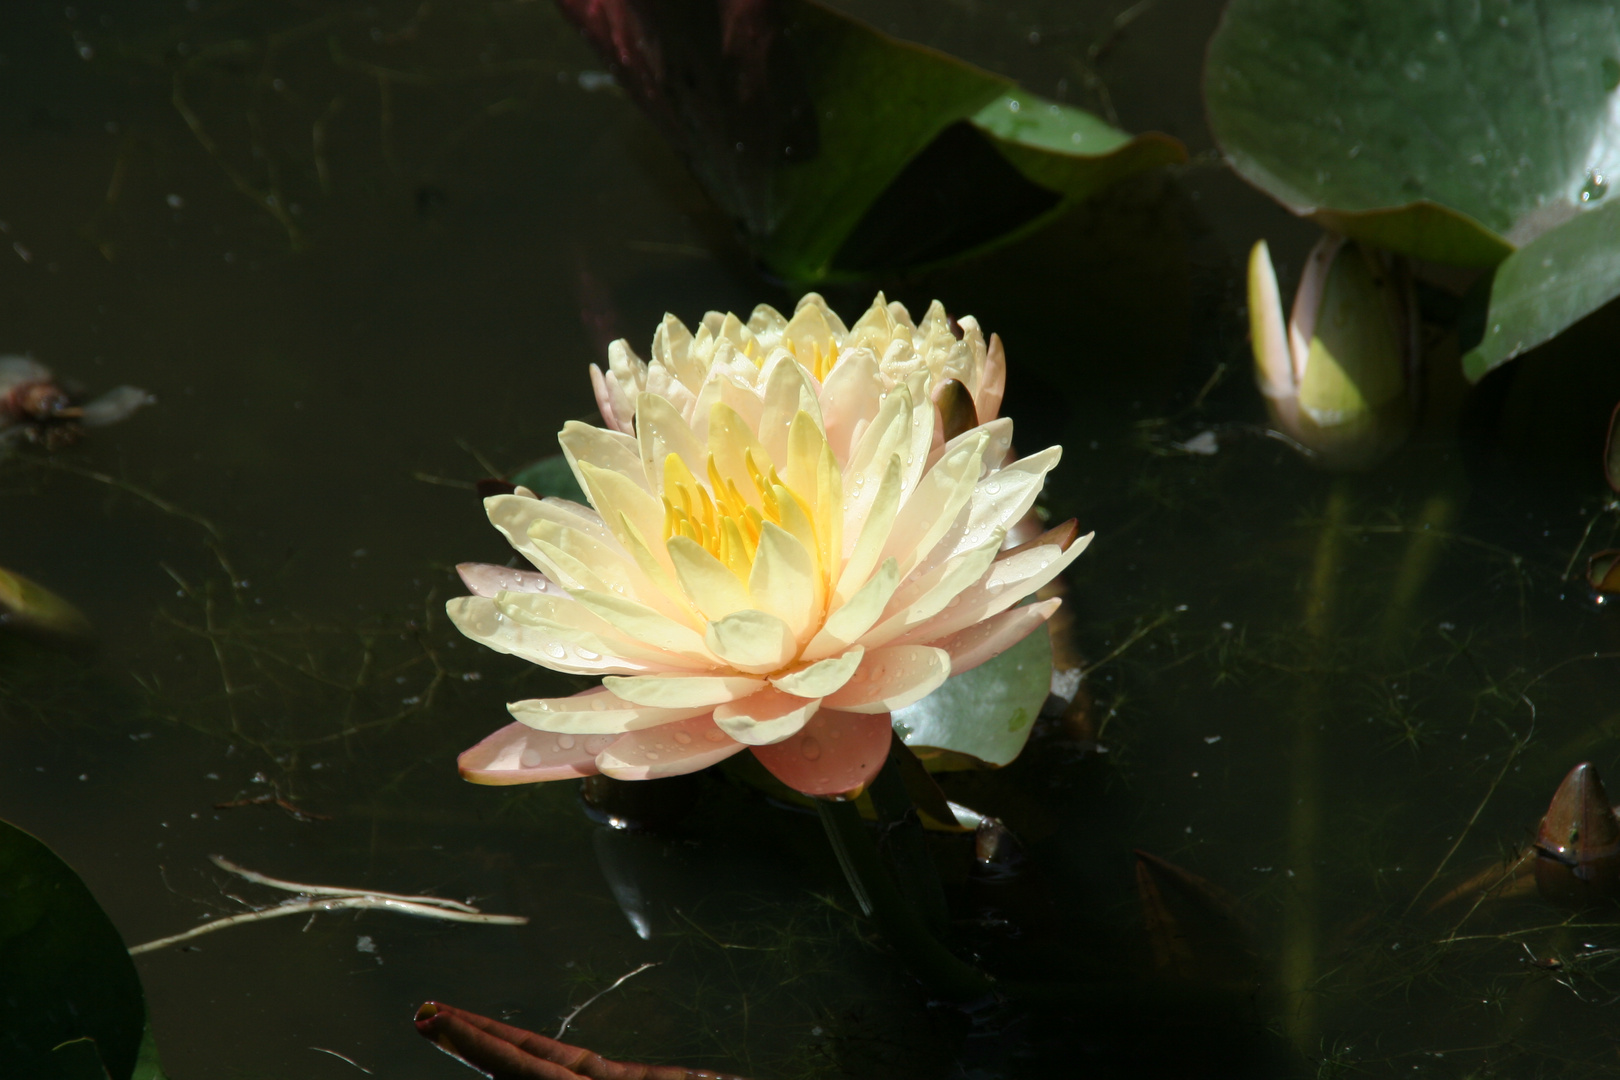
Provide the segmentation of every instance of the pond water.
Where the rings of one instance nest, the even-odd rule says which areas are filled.
[[[71,448],[0,457],[0,561],[69,597],[98,628],[90,650],[0,637],[0,816],[42,837],[79,871],[132,945],[274,896],[218,871],[212,853],[281,879],[453,896],[533,919],[521,929],[348,913],[238,927],[139,959],[164,1067],[175,1079],[466,1075],[411,1032],[414,1006],[432,997],[541,1032],[639,964],[656,963],[577,1015],[568,1037],[615,1058],[706,1066],[756,1077],[1144,1075],[1597,1075],[1611,1071],[1620,920],[1523,898],[1430,905],[1528,842],[1558,780],[1579,760],[1620,767],[1620,624],[1567,569],[1595,514],[1590,551],[1617,531],[1598,462],[1608,410],[1620,396],[1612,311],[1468,389],[1460,383],[1454,340],[1430,335],[1427,420],[1409,445],[1373,472],[1335,478],[1268,436],[1251,378],[1241,274],[1249,243],[1268,236],[1288,289],[1314,233],[1236,180],[1213,158],[1196,87],[1217,4],[1188,0],[1118,4],[841,4],[883,28],[1003,71],[1035,90],[1186,141],[1192,164],[1126,183],[1030,239],[949,270],[823,291],[851,319],[880,287],[918,312],[935,296],[1006,340],[1019,448],[1066,447],[1044,505],[1098,535],[1068,576],[1066,644],[1087,666],[1084,710],[1042,721],[1024,755],[1006,770],[943,776],[950,797],[1005,820],[1029,856],[1013,879],[973,877],[960,844],[938,850],[962,945],[1008,975],[1124,986],[1155,963],[1134,873],[1141,848],[1229,892],[1251,929],[1198,949],[1194,980],[1222,992],[1210,1012],[1152,996],[1132,1007],[965,1015],[933,1003],[858,914],[817,821],[718,775],[703,777],[692,813],[661,833],[616,832],[584,815],[575,784],[481,789],[456,778],[454,755],[505,720],[505,701],[574,690],[574,682],[461,640],[442,615],[459,560],[506,561],[472,485],[552,453],[561,423],[595,411],[585,366],[619,335],[642,348],[661,314],[793,305],[795,293],[757,273],[686,173],[551,5],[535,2],[15,1],[0,8],[0,352],[29,353],[93,392],[130,382],[159,403]],[[1182,448],[1212,430],[1217,454]]]

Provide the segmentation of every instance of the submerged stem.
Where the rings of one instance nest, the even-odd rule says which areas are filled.
[[[905,900],[884,866],[877,845],[852,801],[816,800],[816,808],[844,874],[863,911],[871,917],[892,947],[899,953],[907,967],[934,992],[958,1002],[970,1003],[997,995],[996,980],[956,957],[930,933],[914,908]]]

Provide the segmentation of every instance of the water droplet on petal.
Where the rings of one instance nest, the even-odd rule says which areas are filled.
[[[822,748],[818,740],[812,736],[806,736],[801,740],[800,747],[801,753],[806,760],[818,760],[822,754]]]
[[[650,761],[655,761],[659,760],[661,756],[658,752],[648,750],[644,752],[644,757]]]
[[[536,749],[529,747],[521,751],[520,760],[521,765],[526,768],[531,768],[539,766],[543,760],[543,755]]]
[[[574,748],[575,744],[575,740],[573,736],[565,734],[558,737],[557,744],[560,750],[568,750]]]
[[[676,742],[683,745],[688,744],[692,742],[692,736],[684,731],[677,731],[673,737]]]
[[[724,732],[718,729],[712,729],[705,733],[705,737],[707,741],[719,743],[727,737]]]
[[[987,494],[994,495],[1000,492],[1000,486],[999,482],[992,482],[987,484],[985,489]]]
[[[589,661],[593,661],[599,659],[601,654],[595,652],[584,648],[580,648],[576,650],[576,655],[581,659]]]
[[[565,657],[566,651],[562,644],[553,642],[546,645],[545,649],[546,653],[554,658],[559,659]]]

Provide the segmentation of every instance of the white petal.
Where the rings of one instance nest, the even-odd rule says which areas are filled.
[[[818,661],[796,671],[770,679],[773,685],[784,692],[803,698],[823,698],[841,688],[855,672],[865,651],[863,647],[857,645],[841,655]]]
[[[819,699],[807,699],[773,689],[765,689],[746,698],[716,707],[714,711],[714,723],[737,741],[750,745],[767,745],[782,741],[797,733],[815,713],[820,705]]]
[[[709,650],[730,666],[740,671],[763,674],[778,670],[791,661],[797,649],[797,640],[788,625],[776,616],[755,609],[742,609],[710,623],[704,639]]]
[[[1053,543],[1016,551],[997,560],[983,579],[963,591],[958,602],[896,639],[896,645],[936,641],[1006,610],[1060,574],[1090,544],[1091,533],[1072,542],[1066,551]]]
[[[943,683],[951,671],[949,654],[942,649],[916,645],[901,645],[868,650],[856,672],[845,686],[823,700],[828,708],[859,713],[890,712],[919,700]]]
[[[598,755],[595,764],[602,774],[621,780],[641,780],[690,773],[712,765],[745,749],[716,727],[708,712],[698,716],[648,729],[630,732],[620,737]]]
[[[528,726],[549,732],[569,734],[619,734],[684,719],[708,711],[709,707],[682,709],[662,709],[635,705],[613,694],[604,687],[598,686],[569,697],[524,700],[508,704],[508,710],[514,718]]]
[[[973,495],[980,473],[983,452],[988,439],[983,434],[942,457],[925,476],[900,509],[884,550],[884,556],[897,558],[902,579],[925,557],[954,522],[958,513]]]
[[[980,480],[973,492],[968,531],[958,543],[958,548],[978,545],[995,527],[1008,530],[1027,513],[1042,489],[1046,475],[1058,464],[1062,448],[1054,446],[990,473]]]
[[[604,686],[619,697],[634,704],[676,709],[719,705],[748,695],[768,685],[763,679],[722,675],[680,675],[676,674],[604,678]]]
[[[468,562],[456,565],[458,575],[473,595],[492,598],[503,591],[526,592],[546,592],[556,595],[566,595],[564,590],[541,573],[495,565]]]
[[[580,469],[580,464],[585,463],[623,475],[636,482],[645,490],[651,491],[641,465],[640,449],[635,439],[621,432],[568,420],[558,436],[558,442],[582,490],[589,491]]]
[[[862,637],[882,616],[899,583],[897,564],[893,559],[886,561],[872,577],[846,601],[829,615],[822,627],[804,651],[804,659],[815,661],[842,651]]]
[[[753,607],[773,615],[787,624],[796,639],[806,636],[815,614],[815,566],[813,558],[801,543],[781,527],[767,521],[762,525],[760,538],[749,579],[749,593]]]
[[[995,561],[1003,540],[1000,530],[996,530],[980,547],[955,555],[921,578],[908,579],[886,608],[883,620],[861,637],[862,642],[869,646],[885,644],[935,616],[953,603],[960,604],[962,593],[981,580]]]
[[[824,430],[836,457],[842,463],[847,462],[853,449],[858,428],[869,424],[877,413],[884,387],[873,351],[862,348],[844,350],[839,361],[824,381],[820,398]]]
[[[635,658],[615,655],[608,651],[607,643],[590,636],[590,632],[580,629],[525,625],[501,614],[494,600],[482,597],[458,597],[447,602],[446,611],[453,624],[465,635],[499,652],[507,653],[555,670],[579,674],[637,674],[661,670],[662,665],[650,657]],[[507,597],[534,595],[507,593]]]
[[[707,461],[707,450],[675,407],[665,398],[649,392],[641,395],[637,403],[636,425],[639,455],[649,489],[656,494],[662,494],[665,460],[673,452],[695,476],[705,476]]]

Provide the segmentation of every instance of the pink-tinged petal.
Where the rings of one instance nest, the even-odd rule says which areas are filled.
[[[606,378],[598,365],[592,363],[589,370],[596,402],[605,424],[610,428],[626,434],[634,434],[628,420],[620,420],[614,406],[612,393]]]
[[[1059,599],[1052,599],[1010,609],[931,644],[945,650],[951,656],[951,674],[959,674],[969,670],[993,658],[1020,641],[1048,620],[1061,604]]]
[[[823,383],[820,403],[826,436],[836,458],[841,462],[846,462],[858,439],[859,429],[876,415],[884,388],[875,356],[870,349],[859,348],[845,351]]]
[[[774,689],[765,689],[746,698],[719,706],[714,709],[714,722],[733,739],[754,746],[776,743],[797,733],[820,706],[820,698],[808,699]]]
[[[598,754],[595,765],[602,774],[621,780],[644,780],[695,772],[741,751],[744,747],[714,724],[711,714],[706,714],[648,729],[635,731],[620,736]]]
[[[1004,395],[1006,376],[1006,363],[1003,345],[998,335],[992,333],[978,392],[974,395],[977,414],[981,424],[990,422],[998,417]]]
[[[632,730],[645,729],[711,711],[710,707],[684,709],[662,709],[636,705],[614,695],[604,687],[598,686],[568,697],[524,700],[508,704],[508,710],[514,718],[533,728],[557,734],[589,735],[602,734],[616,736]]]
[[[796,734],[779,743],[751,748],[755,756],[779,780],[804,794],[814,796],[853,796],[865,788],[883,767],[892,740],[889,714],[859,714],[823,708]]]
[[[578,736],[538,731],[521,723],[514,722],[500,729],[460,755],[457,761],[461,776],[470,782],[487,785],[512,785],[582,777],[597,774],[595,758],[619,736],[607,735]]]
[[[861,713],[889,712],[913,703],[937,688],[951,673],[950,655],[942,649],[916,645],[900,645],[867,650],[857,671],[844,686],[824,700],[829,708]]]
[[[960,593],[956,603],[895,639],[896,645],[937,641],[1007,610],[1054,578],[1085,550],[1093,536],[1087,533],[1064,548],[1058,543],[1033,543],[1002,554],[981,580]]]
[[[494,599],[501,591],[543,593],[561,596],[566,595],[565,591],[542,573],[496,565],[469,562],[456,565],[456,569],[463,582],[473,595]]]

